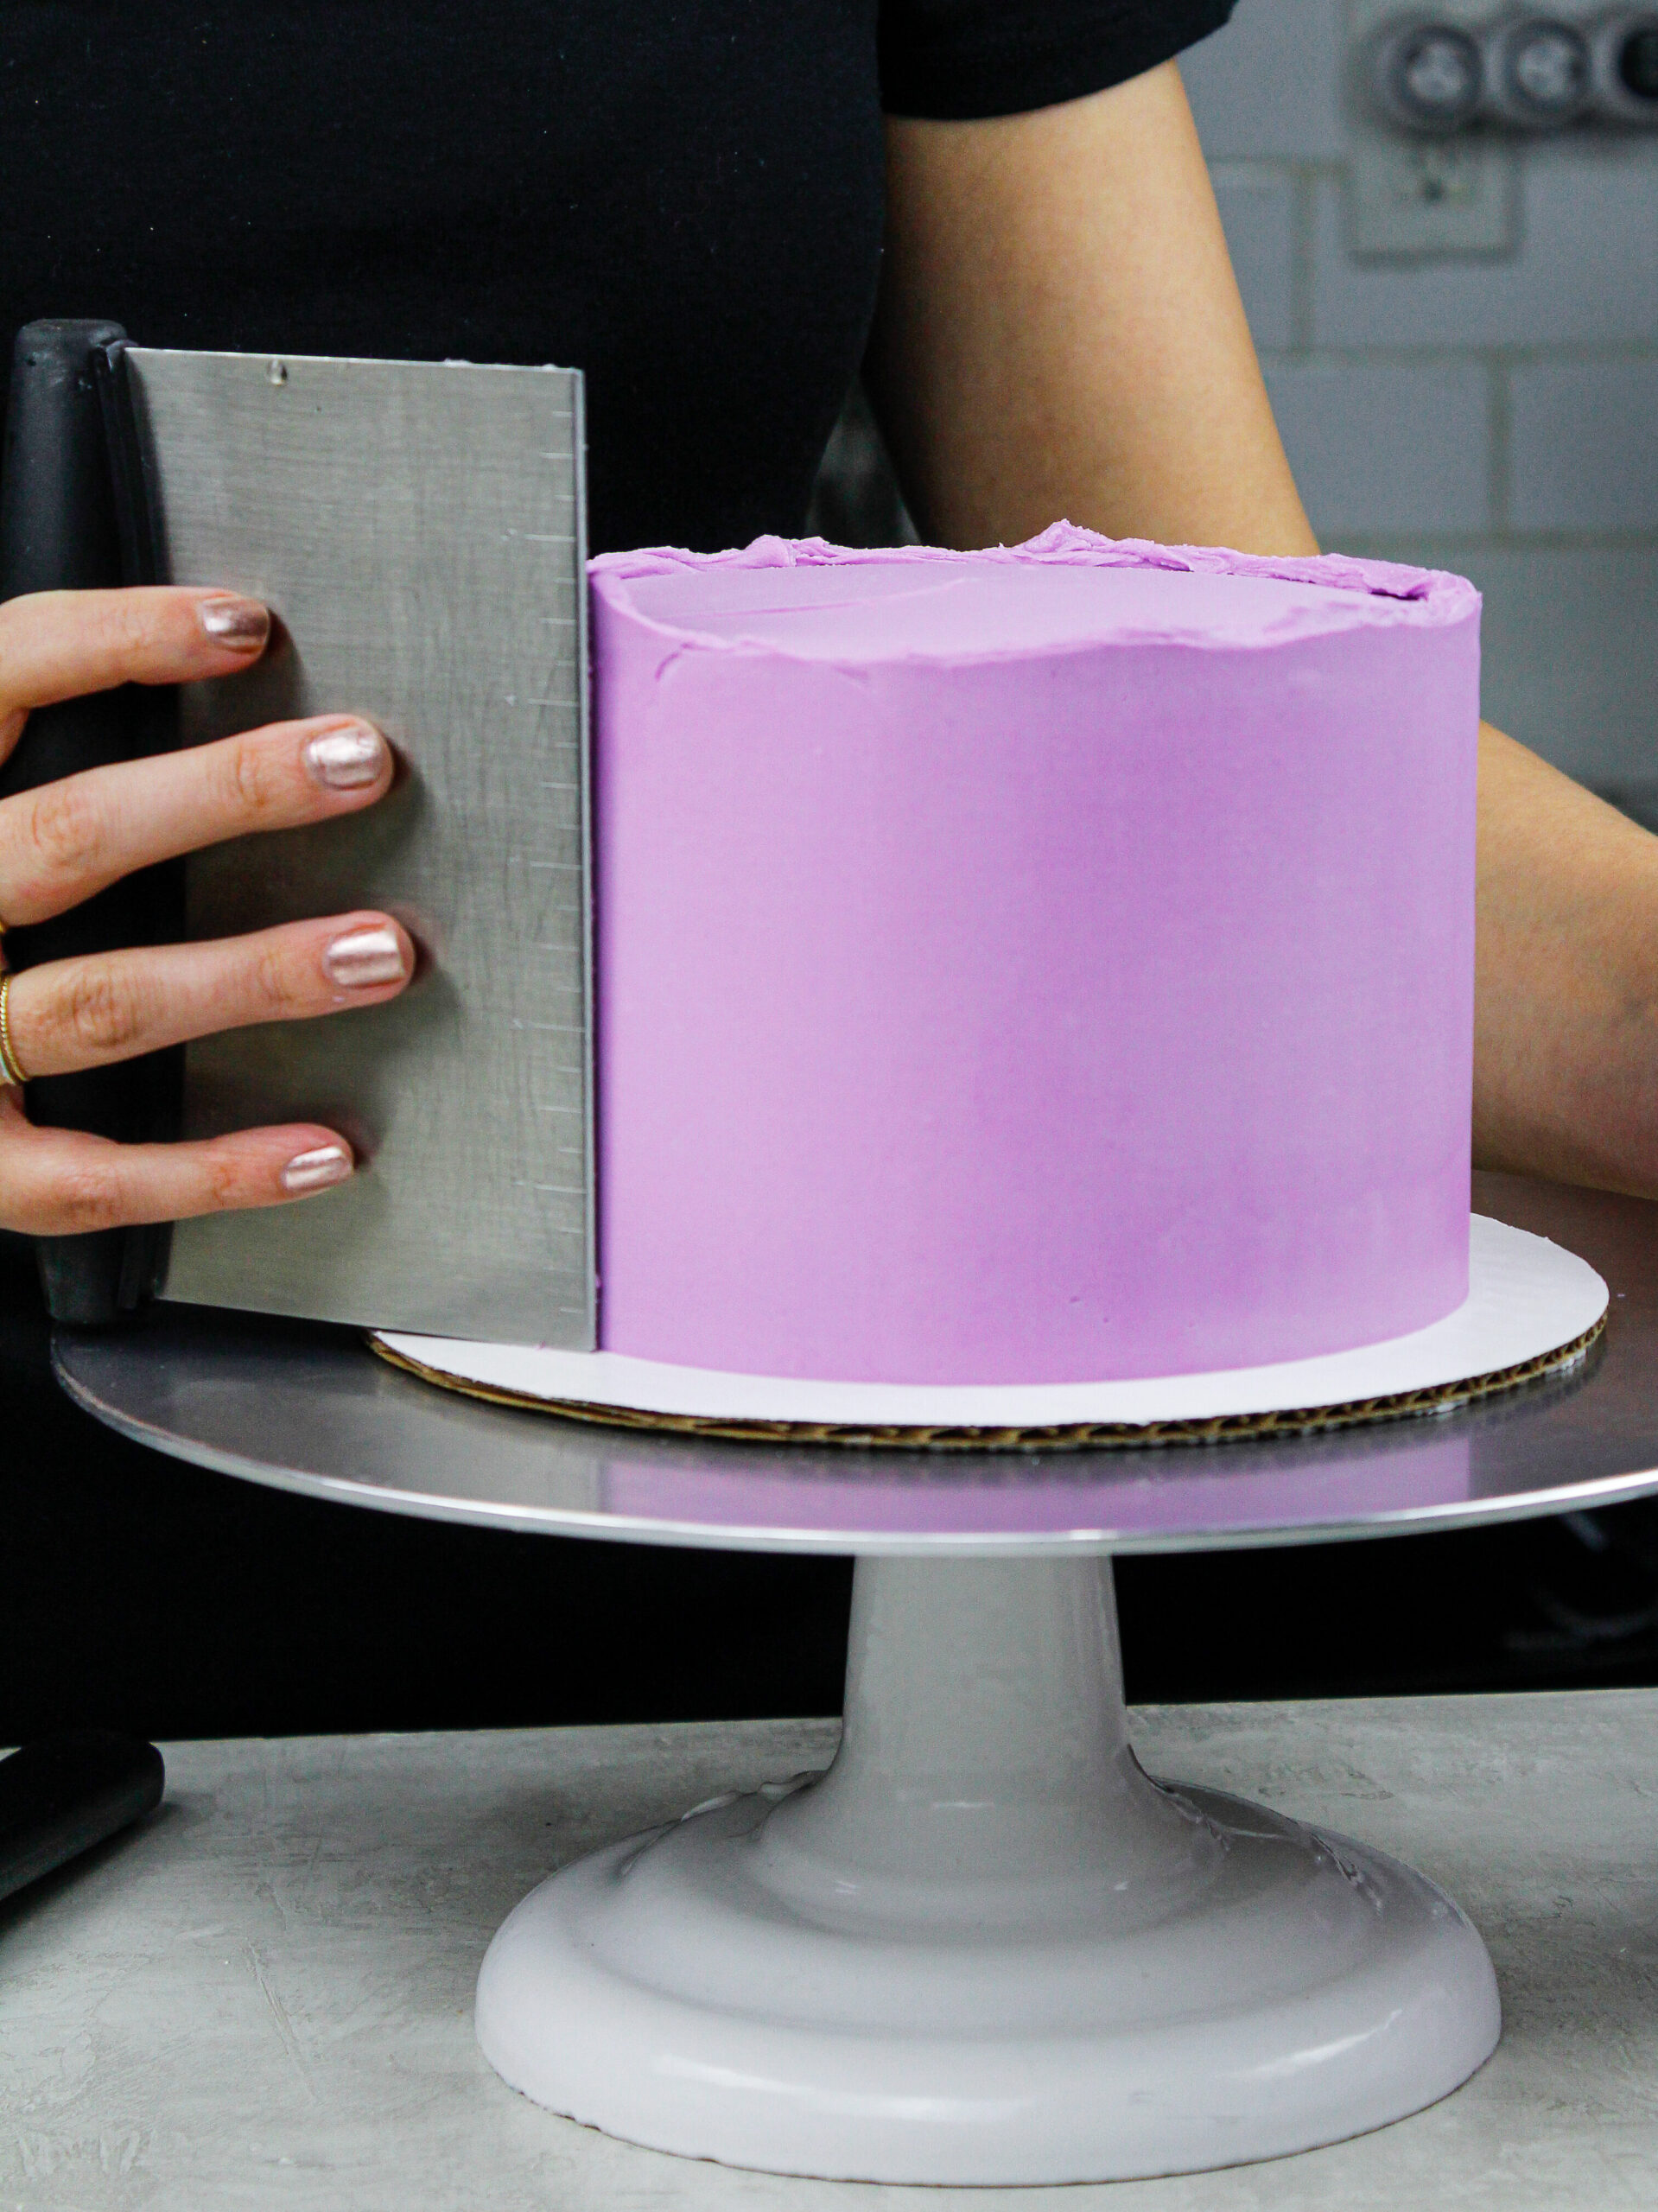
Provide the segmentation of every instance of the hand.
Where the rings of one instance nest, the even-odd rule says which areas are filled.
[[[391,785],[395,760],[384,736],[358,717],[334,715],[277,724],[196,748],[92,771],[0,801],[0,923],[15,927],[49,919],[137,868],[238,836],[327,820],[373,805]],[[126,950],[42,964],[16,976],[9,989],[9,1028],[16,1061],[30,1078],[110,1064],[230,1027],[328,1014],[395,998],[414,973],[414,945],[392,917],[368,911],[293,924],[221,942]],[[350,1143],[337,1131],[309,1122],[259,1128],[196,1143],[123,1146],[85,1134],[31,1126],[16,1088],[0,1085],[0,1228],[52,1236],[302,1198],[350,1177],[355,1164]],[[270,620],[260,605],[222,592],[169,588],[29,594],[0,606],[0,763],[16,748],[32,709],[132,681],[156,685],[225,677],[256,663],[266,645]]]

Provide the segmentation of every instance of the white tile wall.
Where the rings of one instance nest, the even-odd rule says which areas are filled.
[[[1339,176],[1318,180],[1313,245],[1313,334],[1317,343],[1333,346],[1500,347],[1629,343],[1658,336],[1658,133],[1624,145],[1533,145],[1521,154],[1521,245],[1514,255],[1394,263],[1357,259],[1346,250]],[[1244,7],[1284,4],[1284,0],[1243,0]]]
[[[1349,248],[1344,190],[1355,127],[1347,111],[1344,0],[1241,0],[1233,23],[1181,61],[1274,405],[1311,514],[1327,543],[1462,569],[1484,590],[1487,711],[1570,771],[1594,783],[1658,782],[1658,135],[1572,133],[1519,151],[1519,242],[1510,256],[1395,259],[1357,257]]]
[[[1655,729],[1653,668],[1658,658],[1658,545],[1613,548],[1486,544],[1470,547],[1444,563],[1471,575],[1485,595],[1483,625],[1485,709],[1492,720],[1545,753],[1566,772],[1591,783],[1650,782],[1658,773],[1658,730]]]
[[[1316,358],[1265,361],[1268,390],[1292,466],[1314,526],[1326,537],[1350,532],[1473,534],[1489,527],[1490,376],[1483,363],[1467,360],[1376,362]]]
[[[1641,359],[1526,360],[1513,368],[1509,404],[1511,518],[1517,531],[1658,531],[1658,353]]]
[[[1339,98],[1343,10],[1339,0],[1245,0],[1225,31],[1187,53],[1180,66],[1210,158],[1274,156],[1312,161],[1340,159],[1346,143]]]
[[[1292,173],[1267,164],[1215,164],[1212,179],[1229,250],[1257,348],[1262,352],[1286,350],[1295,343],[1295,257],[1297,242],[1296,181]]]

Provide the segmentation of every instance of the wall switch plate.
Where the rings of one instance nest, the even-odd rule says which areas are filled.
[[[1518,239],[1516,157],[1508,146],[1477,139],[1412,139],[1355,135],[1347,173],[1347,226],[1349,247],[1357,256],[1501,255],[1515,251]]]

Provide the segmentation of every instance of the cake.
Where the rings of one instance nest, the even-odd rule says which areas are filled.
[[[1304,1358],[1401,1336],[1452,1313],[1468,1295],[1478,594],[1459,577],[1350,558],[1281,560],[1102,538],[1061,524],[1026,545],[968,554],[764,540],[733,554],[626,553],[592,563],[596,1108],[600,1349],[657,1362],[754,1376],[912,1383],[1051,1383],[1183,1374]]]

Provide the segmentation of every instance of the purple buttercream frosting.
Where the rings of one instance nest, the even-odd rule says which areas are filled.
[[[1248,1365],[1373,1342],[1439,1319],[1466,1295],[1478,594],[1458,576],[1337,556],[1293,561],[1101,538],[1061,524],[1025,546],[967,554],[765,539],[733,554],[627,553],[593,563],[600,1340],[606,1348],[689,1365],[829,1379],[966,1382],[1076,1381]]]
[[[1455,573],[1336,554],[1301,556],[1251,555],[1224,548],[1164,545],[1143,539],[1112,539],[1062,520],[1022,544],[964,551],[924,546],[849,549],[817,538],[791,540],[765,535],[745,547],[708,555],[673,548],[643,549],[598,556],[590,565],[593,576],[632,580],[691,569],[702,574],[721,570],[960,565],[979,568],[1000,565],[1148,569],[1174,575],[1228,575],[1304,585],[1387,600],[1419,603],[1428,620],[1455,622],[1479,607],[1479,594],[1469,581]]]

